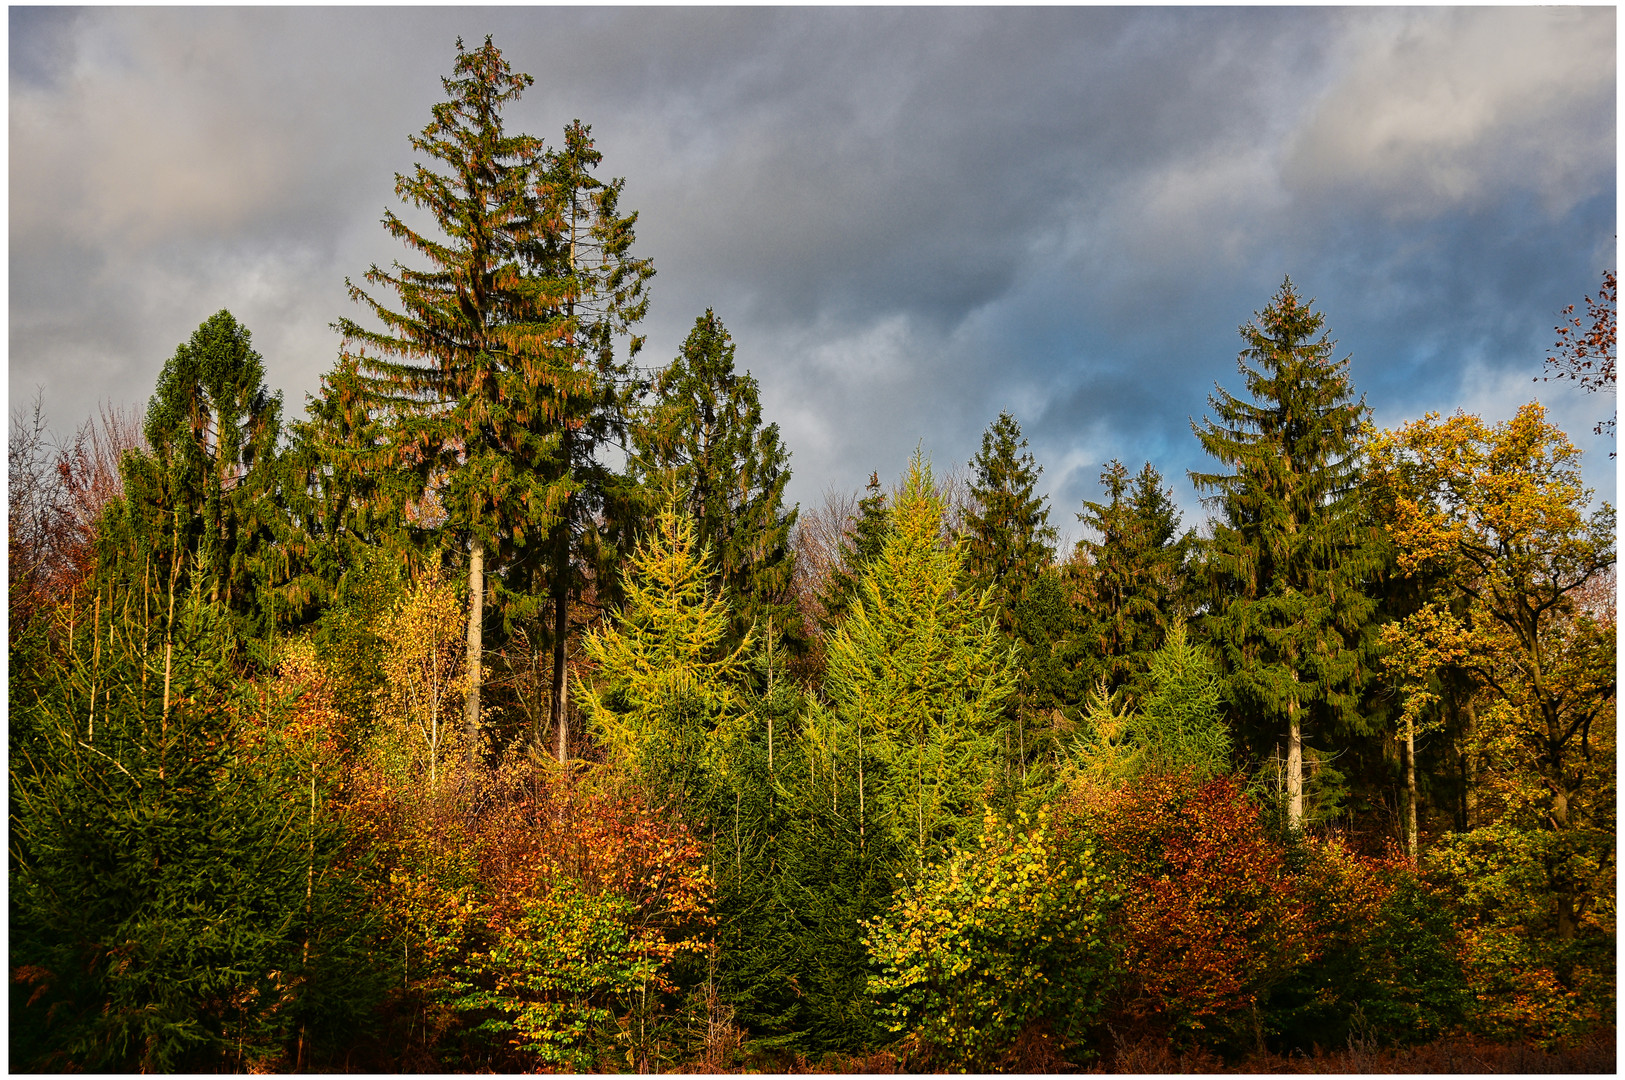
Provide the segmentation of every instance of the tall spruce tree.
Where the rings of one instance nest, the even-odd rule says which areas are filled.
[[[1057,697],[1058,682],[1065,683],[1064,673],[1055,671],[1058,639],[1064,639],[1068,612],[1061,589],[1051,573],[1057,531],[1048,523],[1049,511],[1036,487],[1042,469],[1031,456],[1017,420],[1003,411],[983,434],[981,449],[971,462],[970,504],[965,512],[965,578],[974,593],[988,593],[997,625],[1018,651],[1018,686],[1007,707],[1013,715],[1015,743],[1012,752],[1024,776],[1026,767],[1028,715]]]
[[[628,446],[628,418],[635,387],[630,366],[645,340],[631,331],[648,310],[647,282],[655,274],[651,260],[632,256],[637,212],[622,213],[618,205],[625,179],[599,180],[593,173],[603,161],[587,126],[576,120],[566,128],[562,145],[548,151],[532,191],[551,222],[531,252],[535,271],[564,285],[558,297],[568,368],[567,392],[557,393],[551,414],[552,457],[545,473],[562,493],[543,548],[527,555],[525,571],[513,576],[528,589],[545,595],[551,622],[552,669],[549,717],[560,762],[568,757],[566,650],[570,633],[569,606],[590,580],[603,595],[615,592],[620,566],[645,507],[631,478],[611,468],[602,455],[603,446]],[[626,339],[626,357],[617,357],[616,342]]]
[[[1180,515],[1158,472],[1147,462],[1131,482],[1126,467],[1114,458],[1099,475],[1107,496],[1103,502],[1086,502],[1078,518],[1097,535],[1079,542],[1088,559],[1084,590],[1088,614],[1085,635],[1093,661],[1092,677],[1105,682],[1108,692],[1142,681],[1152,656],[1161,646],[1172,623],[1188,614],[1188,561],[1195,539],[1192,533],[1179,534]]]
[[[794,563],[788,540],[798,512],[783,507],[783,493],[790,476],[787,452],[781,447],[777,423],[763,426],[757,381],[748,373],[736,374],[734,363],[735,344],[720,320],[710,308],[696,322],[675,360],[654,379],[655,400],[633,432],[641,471],[651,485],[672,483],[693,521],[698,542],[712,551],[712,575],[734,603],[736,640],[753,624],[772,622],[778,630],[793,630],[798,623],[789,593]]]
[[[1228,698],[1242,713],[1266,728],[1286,728],[1287,821],[1296,829],[1304,823],[1303,731],[1306,725],[1361,727],[1355,706],[1368,674],[1375,603],[1365,591],[1373,560],[1356,493],[1357,436],[1365,410],[1363,399],[1354,400],[1347,359],[1333,359],[1334,342],[1322,330],[1324,319],[1286,280],[1267,308],[1239,330],[1246,346],[1237,362],[1253,400],[1241,400],[1221,388],[1208,400],[1218,419],[1192,425],[1204,449],[1230,471],[1189,475],[1219,514],[1207,553],[1210,593],[1205,629],[1226,668]]]
[[[345,318],[337,323],[376,403],[388,412],[390,421],[379,459],[390,468],[411,472],[420,496],[432,492],[451,530],[468,545],[468,688],[465,706],[466,743],[471,761],[478,752],[486,559],[549,536],[567,517],[564,508],[573,488],[565,447],[573,418],[596,395],[595,381],[575,363],[568,295],[575,284],[566,276],[548,276],[543,247],[560,226],[535,194],[544,154],[539,139],[504,133],[501,113],[533,80],[511,68],[488,37],[481,48],[467,52],[459,38],[453,78],[442,78],[447,100],[433,107],[433,120],[410,144],[442,169],[419,163],[412,174],[396,174],[396,194],[431,214],[442,236],[422,235],[389,209],[383,220],[388,232],[429,261],[430,269],[370,267],[365,280],[396,292],[401,310],[388,307],[351,282],[350,292],[386,329],[375,332]]]

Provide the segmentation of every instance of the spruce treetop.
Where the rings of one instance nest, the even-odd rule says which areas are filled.
[[[1018,423],[1008,412],[1001,413],[983,436],[981,450],[971,463],[974,473],[971,488],[973,505],[967,513],[966,530],[968,541],[967,571],[975,588],[994,588],[999,594],[1001,613],[1025,592],[1043,567],[1052,559],[1056,531],[1048,522],[1048,508],[1035,487],[1042,470],[1028,451]]]

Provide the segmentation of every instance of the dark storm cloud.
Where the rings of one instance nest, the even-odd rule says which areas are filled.
[[[377,225],[451,62],[455,37],[476,45],[487,32],[536,84],[508,115],[509,125],[552,139],[576,116],[592,124],[609,174],[628,178],[623,205],[640,210],[638,249],[658,266],[645,362],[665,362],[708,305],[727,323],[794,455],[792,497],[812,504],[827,484],[856,488],[873,468],[893,476],[919,444],[946,470],[966,461],[1001,408],[1023,421],[1065,528],[1107,458],[1154,461],[1194,510],[1184,470],[1204,465],[1190,431],[1216,381],[1235,389],[1236,331],[1288,275],[1318,302],[1382,424],[1461,404],[1502,417],[1531,395],[1557,311],[1590,290],[1614,257],[1614,12],[1610,9],[307,9],[15,9],[11,13],[11,392],[15,403],[41,383],[58,426],[73,425],[102,397],[144,402],[163,360],[211,311],[227,306],[251,327],[294,416],[336,352],[330,322],[351,310],[342,281],[401,254]],[[1555,414],[1579,439],[1598,404],[1545,385]]]

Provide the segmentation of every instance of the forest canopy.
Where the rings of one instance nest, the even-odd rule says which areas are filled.
[[[580,119],[553,141],[504,128],[504,110],[531,85],[490,41],[464,47],[394,189],[421,228],[385,211],[401,260],[352,280],[334,363],[298,420],[286,421],[249,328],[222,309],[177,345],[141,418],[110,409],[58,444],[35,416],[13,415],[9,449],[11,1068],[34,1071],[615,1071],[889,1067],[1024,1071],[1127,1063],[1131,1047],[1159,1041],[1199,1060],[1470,1036],[1554,1049],[1610,1027],[1615,1013],[1615,513],[1580,483],[1579,452],[1536,400],[1501,418],[1458,412],[1379,430],[1314,301],[1287,278],[1239,330],[1239,382],[1217,388],[1193,433],[1211,464],[1193,475],[1210,517],[1187,523],[1154,464],[1104,463],[1082,541],[1064,551],[1017,416],[1001,412],[961,470],[915,455],[903,473],[808,510],[784,502],[792,457],[718,311],[706,309],[669,362],[639,362],[655,267],[636,252],[638,217]],[[1586,389],[1613,387],[1614,276],[1555,346]]]

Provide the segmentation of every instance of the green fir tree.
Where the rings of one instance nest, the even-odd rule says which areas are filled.
[[[1083,539],[1079,545],[1086,559],[1083,581],[1087,639],[1093,679],[1104,679],[1109,692],[1128,687],[1135,696],[1143,692],[1149,658],[1162,644],[1172,623],[1190,613],[1188,565],[1195,538],[1193,533],[1179,534],[1180,515],[1158,472],[1147,462],[1131,482],[1126,466],[1113,459],[1101,473],[1100,481],[1106,492],[1105,502],[1084,502],[1085,511],[1077,516],[1097,537]]]
[[[698,542],[712,551],[714,577],[736,608],[736,636],[771,620],[777,630],[794,632],[799,626],[790,592],[794,562],[789,540],[798,510],[783,508],[783,493],[790,476],[787,452],[781,447],[777,424],[763,426],[757,381],[748,373],[735,373],[733,341],[719,319],[709,309],[696,322],[675,360],[654,381],[655,400],[634,430],[640,469],[651,484],[674,483],[696,528]]]
[[[1219,514],[1207,552],[1210,593],[1204,631],[1222,659],[1228,698],[1260,740],[1286,735],[1285,788],[1287,820],[1296,829],[1305,821],[1304,731],[1359,730],[1358,697],[1369,676],[1375,602],[1364,592],[1374,557],[1357,499],[1358,434],[1366,406],[1353,398],[1347,359],[1335,360],[1322,315],[1301,299],[1288,278],[1267,308],[1239,330],[1246,346],[1237,362],[1252,400],[1239,399],[1220,388],[1209,404],[1218,418],[1193,427],[1204,449],[1228,471],[1190,474]]]

